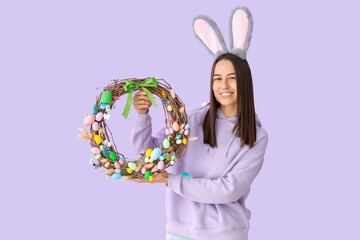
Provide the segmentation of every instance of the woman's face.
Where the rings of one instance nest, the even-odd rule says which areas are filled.
[[[233,66],[230,60],[220,60],[215,66],[213,78],[213,84],[212,88],[216,99],[222,106],[227,108],[229,107],[232,109],[237,109],[237,91],[236,74]]]

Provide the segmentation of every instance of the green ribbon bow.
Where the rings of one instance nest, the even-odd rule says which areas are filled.
[[[153,96],[149,90],[145,87],[149,87],[158,88],[158,82],[154,79],[156,78],[150,77],[152,78],[149,78],[140,83],[134,81],[126,80],[125,79],[126,84],[123,87],[126,92],[128,92],[128,96],[126,104],[122,115],[127,119],[128,114],[132,103],[132,97],[133,91],[134,91],[140,87],[142,87],[142,88],[148,97],[151,101],[154,106],[157,107],[155,100]]]

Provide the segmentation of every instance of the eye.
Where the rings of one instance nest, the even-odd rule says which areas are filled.
[[[221,80],[221,78],[214,78],[214,80]]]
[[[236,77],[232,77],[234,76],[230,77],[230,79],[236,79]]]

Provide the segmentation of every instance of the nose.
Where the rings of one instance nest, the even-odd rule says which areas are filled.
[[[228,80],[227,79],[223,79],[222,84],[221,82],[221,86],[223,89],[227,89],[229,85]]]

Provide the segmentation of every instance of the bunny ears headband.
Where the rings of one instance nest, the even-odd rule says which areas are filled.
[[[216,23],[212,19],[207,16],[203,15],[199,15],[194,18],[193,23],[193,29],[196,36],[207,48],[210,53],[216,58],[220,55],[229,52],[240,57],[245,60],[247,51],[249,47],[252,36],[253,25],[253,21],[252,16],[248,8],[243,6],[235,8],[230,16],[229,28],[230,38],[230,51],[227,50],[223,37]]]

